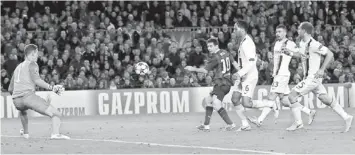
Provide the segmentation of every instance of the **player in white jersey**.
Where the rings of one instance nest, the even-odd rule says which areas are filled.
[[[253,102],[252,99],[254,92],[256,86],[258,81],[258,72],[256,64],[256,58],[257,60],[256,51],[256,47],[251,37],[247,35],[247,25],[245,21],[240,21],[234,25],[234,32],[237,36],[241,38],[241,40],[238,52],[238,63],[241,69],[236,73],[234,75],[237,79],[234,86],[233,91],[232,98],[232,102],[236,108],[236,111],[242,122],[242,126],[236,131],[246,131],[251,129],[246,116],[244,114],[245,108],[255,108],[257,109],[267,107],[272,108],[276,108],[276,104],[268,102],[267,103],[259,102]]]
[[[353,116],[346,113],[342,107],[338,104],[336,100],[328,95],[326,90],[322,83],[324,72],[328,64],[332,61],[333,57],[333,53],[326,47],[314,39],[312,38],[311,34],[314,28],[312,24],[308,22],[302,22],[298,29],[298,33],[301,40],[299,48],[288,48],[284,50],[291,54],[302,58],[303,67],[305,75],[305,79],[299,83],[294,87],[289,95],[289,97],[291,104],[291,108],[295,121],[287,130],[295,130],[299,129],[303,127],[303,123],[301,117],[301,106],[297,99],[300,95],[302,96],[312,92],[317,95],[319,100],[325,104],[329,106],[339,115],[345,120],[345,127],[344,132],[348,132],[351,127]],[[321,56],[325,56],[324,62],[321,64]]]
[[[290,89],[288,85],[290,77],[289,64],[291,60],[292,56],[285,54],[282,49],[287,48],[295,48],[296,44],[292,41],[286,38],[287,30],[286,26],[282,25],[276,26],[276,38],[277,40],[274,46],[274,63],[273,76],[274,78],[273,83],[271,86],[270,92],[268,96],[268,100],[265,102],[270,102],[274,104],[277,97],[279,97],[282,104],[286,107],[290,107],[290,102],[287,95],[290,93]],[[265,107],[267,108],[263,108],[261,115],[257,118],[253,117],[248,118],[250,121],[258,126],[261,126],[263,121],[270,112],[272,108]],[[316,111],[303,106],[301,110],[309,116],[308,124],[312,124]],[[278,109],[274,109],[275,111],[275,118],[278,118]]]

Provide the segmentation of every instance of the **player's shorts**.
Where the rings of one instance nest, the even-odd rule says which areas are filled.
[[[215,80],[215,84],[211,93],[211,95],[216,95],[219,100],[222,101],[226,94],[228,94],[233,83],[232,83],[230,79],[226,78],[219,78]]]
[[[289,82],[290,76],[277,75],[276,77],[275,75],[273,82],[271,86],[270,92],[275,93],[284,94],[288,94],[290,93],[290,89],[288,84]]]
[[[44,113],[50,105],[47,101],[42,98],[34,93],[34,92],[31,93],[21,97],[14,98],[13,101],[14,104],[17,110],[22,111],[24,111],[30,109],[42,114],[44,114]]]
[[[234,86],[233,85],[232,90],[241,93],[241,96],[249,97],[252,98],[254,94],[254,91],[256,87],[258,81],[258,77],[256,75],[256,78],[242,78],[241,82],[238,87]]]
[[[292,89],[297,92],[301,95],[303,96],[311,92],[312,92],[317,95],[326,94],[327,94],[326,88],[324,87],[322,83],[322,79],[320,77],[319,79],[313,78],[307,78],[303,80],[294,87]]]

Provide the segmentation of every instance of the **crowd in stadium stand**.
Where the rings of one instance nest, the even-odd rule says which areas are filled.
[[[258,60],[257,64],[260,72],[258,84],[263,85],[272,83],[273,51],[272,47],[275,40],[275,27],[281,24],[286,25],[289,30],[287,37],[297,43],[297,26],[302,21],[310,21],[315,27],[313,37],[328,47],[335,55],[335,59],[328,68],[324,79],[324,83],[342,83],[355,81],[355,29],[351,26],[355,24],[355,15],[354,2],[263,2],[184,2],[180,1],[158,2],[116,2],[82,1],[78,2],[66,1],[51,2],[1,1],[1,85],[3,91],[7,90],[13,72],[16,66],[24,60],[24,45],[32,43],[39,47],[39,56],[38,63],[41,77],[51,84],[62,84],[69,90],[96,89],[145,88],[212,86],[213,72],[206,74],[189,73],[183,69],[187,65],[203,67],[208,60],[208,53],[205,40],[209,38],[217,38],[221,49],[229,50],[236,58],[238,45],[230,27],[238,20],[243,20],[248,22],[250,26],[249,33],[252,37],[257,47]],[[191,27],[195,28],[190,46],[179,47],[173,37],[166,32],[171,32],[180,27]],[[290,84],[295,84],[303,78],[303,71],[299,60],[293,58],[290,64],[291,77]],[[146,61],[150,66],[151,74],[144,76],[139,76],[134,73],[134,64],[140,61]]]

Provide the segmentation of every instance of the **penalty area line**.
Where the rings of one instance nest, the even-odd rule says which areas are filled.
[[[216,147],[202,146],[185,145],[169,144],[154,143],[144,142],[136,142],[119,140],[99,139],[86,139],[76,138],[72,138],[68,141],[83,141],[102,142],[109,142],[113,143],[130,144],[141,145],[154,146],[167,147],[176,148],[180,148],[199,149],[213,150],[228,151],[236,151],[248,153],[268,154],[284,154],[286,153],[273,152],[267,151],[249,150],[247,149],[231,148]],[[0,135],[1,137],[12,138],[24,138],[21,136],[16,136],[4,135]],[[50,139],[47,137],[36,137],[33,139]]]

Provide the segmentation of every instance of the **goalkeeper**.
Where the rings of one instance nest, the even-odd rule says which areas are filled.
[[[47,101],[35,94],[35,89],[36,85],[42,88],[54,91],[56,94],[60,95],[64,90],[63,86],[59,85],[52,86],[41,79],[39,73],[39,68],[37,64],[38,54],[38,50],[37,46],[33,44],[25,45],[24,54],[25,52],[25,60],[17,66],[12,77],[10,82],[9,91],[12,96],[14,105],[19,112],[19,114],[23,128],[20,130],[20,134],[27,139],[29,138],[28,127],[28,121],[27,110],[31,109],[43,115],[50,117],[52,120],[52,130],[51,139],[70,139],[69,137],[59,133],[59,130],[61,122],[60,119],[61,113],[55,108]]]

